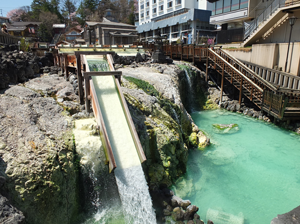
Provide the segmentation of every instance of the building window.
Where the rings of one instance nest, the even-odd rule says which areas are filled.
[[[141,7],[141,9],[144,9],[144,4],[142,4]]]
[[[163,34],[168,34],[170,31],[170,27],[167,27],[163,28]]]
[[[141,16],[141,18],[144,18],[144,13],[142,13]]]
[[[177,5],[181,4],[181,0],[176,0],[176,5]]]
[[[174,25],[173,27],[172,25],[172,32],[178,32],[178,25]]]
[[[249,7],[248,6],[248,1],[242,0],[241,0],[240,5],[240,9],[245,8]]]
[[[160,5],[159,8],[160,11],[163,11],[163,5]]]
[[[224,14],[225,12],[229,12],[230,10],[230,8],[231,0],[224,0],[224,6],[223,10]]]
[[[149,7],[149,2],[147,2],[146,5],[146,7]]]
[[[232,0],[231,7],[231,11],[239,9],[239,0]]]
[[[216,7],[215,9],[216,5],[215,3],[216,2],[212,3],[212,16],[215,15],[215,11]]]
[[[222,1],[217,1],[216,4],[216,14],[219,14],[223,12],[222,8],[223,10],[223,1],[221,0]]]
[[[158,11],[157,10],[155,7],[153,10],[153,14],[154,14]]]
[[[156,0],[153,0],[153,3],[156,4]]]
[[[172,6],[172,1],[170,2],[168,2],[168,8],[171,8]]]
[[[149,11],[147,11],[146,14],[147,18],[149,15]]]

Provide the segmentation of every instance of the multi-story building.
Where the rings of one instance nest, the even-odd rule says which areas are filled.
[[[155,36],[164,35],[170,42],[186,40],[185,43],[194,43],[197,37],[198,36],[213,37],[214,35],[215,25],[209,25],[209,18],[211,14],[212,4],[205,0],[139,0],[139,20],[137,28],[140,41],[151,41],[155,40]]]

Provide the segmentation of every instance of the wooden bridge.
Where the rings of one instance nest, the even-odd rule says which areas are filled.
[[[248,65],[248,66],[233,57],[220,48],[215,49],[203,46],[187,45],[177,44],[179,45],[163,45],[163,50],[165,54],[171,58],[195,62],[204,62],[206,66],[206,82],[208,79],[208,69],[211,68],[218,72],[221,77],[221,91],[220,100],[222,100],[225,79],[239,91],[239,103],[242,104],[242,95],[247,98],[263,111],[264,111],[271,115],[275,118],[281,120],[300,120],[300,78],[293,78],[288,74],[274,74],[271,83],[269,75],[259,75],[251,69],[252,66]],[[154,50],[156,46],[153,44],[145,44],[143,47]]]

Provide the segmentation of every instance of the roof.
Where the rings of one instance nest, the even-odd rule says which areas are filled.
[[[53,28],[65,28],[67,26],[64,24],[53,24]]]
[[[106,30],[111,30],[111,29],[120,31],[124,31],[137,32],[137,30],[135,28],[133,29],[117,28],[105,27],[101,27],[101,29]]]
[[[86,21],[86,23],[88,26],[103,25],[119,26],[126,26],[134,28],[136,27],[133,25],[122,23],[117,22],[113,22],[106,20],[101,22]]]
[[[205,10],[195,9],[191,9],[184,13],[180,14],[176,16],[171,17],[154,22],[152,22],[137,26],[137,29],[138,33],[146,32],[151,30],[155,30],[159,28],[163,28],[168,26],[170,27],[175,25],[178,24],[186,23],[188,21],[193,21],[197,20],[207,22],[209,22],[209,18],[211,14],[211,11]]]
[[[123,33],[116,31],[114,32],[109,32],[109,34],[111,34],[113,36],[138,36],[138,35],[132,32],[127,33]]]
[[[42,22],[14,22],[9,25],[11,26],[18,27],[22,26],[35,25],[39,26]]]

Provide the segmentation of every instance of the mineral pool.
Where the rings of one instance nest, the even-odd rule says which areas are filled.
[[[187,172],[185,176],[177,181],[173,188],[176,194],[184,199],[189,199],[191,203],[199,207],[199,215],[206,223],[209,218],[216,224],[238,223],[253,224],[268,224],[279,214],[285,213],[300,205],[300,136],[270,124],[239,114],[218,110],[192,113],[192,117],[199,128],[205,132],[211,140],[211,145],[202,151],[196,149],[190,150]],[[212,124],[237,124],[234,130],[217,130]]]

